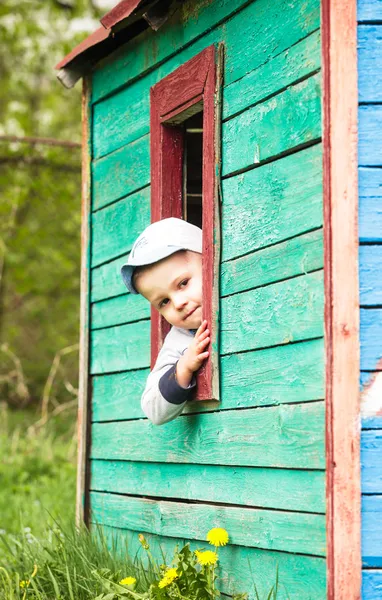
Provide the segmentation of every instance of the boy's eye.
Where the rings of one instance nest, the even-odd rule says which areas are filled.
[[[159,304],[159,308],[162,308],[168,304],[169,300],[170,299],[166,298],[162,300],[161,300]]]
[[[182,287],[186,286],[189,280],[187,279],[183,280],[180,284],[180,287]]]

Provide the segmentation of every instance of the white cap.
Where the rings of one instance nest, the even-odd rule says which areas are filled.
[[[134,294],[138,293],[134,288],[132,280],[134,271],[137,266],[141,266],[153,264],[181,250],[190,250],[198,253],[202,253],[202,230],[198,227],[181,219],[171,217],[151,224],[142,232],[135,242],[129,255],[127,263],[122,266],[121,273],[124,282],[130,292]]]

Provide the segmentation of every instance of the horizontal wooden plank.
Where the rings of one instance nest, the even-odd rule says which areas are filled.
[[[223,241],[222,246],[222,260],[225,261],[303,233],[309,230],[322,226],[323,220],[322,195],[322,145],[317,145],[258,168],[223,181],[222,220]]]
[[[382,570],[364,569],[362,573],[362,600],[380,600],[382,597]]]
[[[316,75],[289,88],[261,104],[247,110],[231,120],[222,124],[222,174],[226,175],[260,163],[302,145],[319,139],[321,135],[321,89],[320,76]]]
[[[299,555],[288,553],[267,551],[244,547],[228,545],[219,549],[219,589],[226,594],[231,594],[240,592],[249,593],[249,600],[255,600],[254,584],[261,598],[266,598],[276,578],[276,571],[279,575],[279,592],[277,600],[326,600],[326,562],[324,558]],[[187,540],[166,537],[148,534],[144,535],[150,545],[150,550],[154,557],[162,564],[164,559],[169,565],[173,557],[176,544],[183,546]],[[118,544],[118,540],[122,540],[128,543],[129,552],[132,557],[136,555],[147,564],[147,555],[139,543],[136,531],[112,528],[105,526],[101,528],[109,540],[109,544]],[[190,541],[191,550],[203,548],[207,549],[208,545]],[[206,524],[206,533],[209,528],[211,524]],[[124,548],[123,542],[118,546]]]
[[[323,237],[322,228],[297,237],[257,251],[237,259],[226,262],[221,265],[221,295],[226,295],[241,292],[246,290],[306,273],[323,268]]]
[[[316,31],[290,48],[246,74],[240,79],[225,87],[223,98],[223,120],[239,112],[286,87],[293,84],[297,81],[308,76],[319,69],[321,64],[320,46],[321,48],[320,31]]]
[[[91,520],[102,524],[166,536],[186,538],[203,541],[206,534],[206,523],[224,528],[228,531],[233,545],[302,553],[319,556],[325,556],[326,549],[325,532],[325,515],[258,509],[186,503],[162,500],[154,500],[97,492],[90,492]]]
[[[357,29],[358,67],[358,80],[359,102],[382,102],[382,75],[381,71],[382,57],[382,24],[380,25],[359,25]]]
[[[192,464],[140,463],[116,461],[91,461],[91,489],[123,494],[224,503],[230,503],[267,508],[309,512],[325,512],[325,473],[318,471],[307,471],[276,469],[258,469],[250,467],[227,467],[206,465],[202,466]],[[214,485],[205,485],[209,480]]]
[[[226,354],[303,340],[322,336],[324,319],[323,314],[324,297],[323,272],[309,274],[246,292],[223,298],[221,302],[221,354]]]
[[[101,266],[92,269],[91,274],[91,294],[90,298],[91,302],[95,302],[119,295],[126,294],[127,290],[123,282],[121,275],[121,268],[128,258],[128,254],[126,254]]]
[[[297,0],[281,0],[276,4],[269,4],[268,0],[258,0],[254,3],[248,3],[244,10],[233,14],[246,0],[216,0],[207,4],[202,0],[197,4],[183,3],[169,20],[164,28],[153,35],[151,30],[142,34],[113,54],[94,71],[92,82],[92,98],[94,102],[116,90],[175,54],[170,70],[162,72],[161,78],[213,43],[223,41],[225,46],[225,82],[230,83],[242,77],[249,71],[256,68],[271,58],[279,54],[319,28],[320,20],[319,3],[315,0],[304,2]],[[237,45],[238,35],[241,43]],[[227,21],[229,14],[233,16]]]
[[[362,496],[362,555],[363,565],[369,567],[382,567],[382,494],[380,495],[366,496]]]
[[[129,251],[138,235],[150,224],[150,187],[146,187],[138,192],[134,193],[123,199],[92,214],[92,251],[91,266],[93,267],[108,261]]]
[[[375,370],[379,361],[382,357],[382,309],[360,309],[360,335],[361,361],[361,370]]]
[[[359,106],[358,115],[358,157],[359,165],[364,166],[382,166],[382,136],[376,135],[377,132],[382,130],[382,105],[363,105]]]
[[[150,348],[150,320],[130,324],[91,331],[90,352],[91,357],[90,364],[90,374],[96,374],[126,370],[126,368],[131,369],[137,369],[148,366],[149,362]]]
[[[379,493],[382,494],[382,429],[380,430],[373,430],[363,431],[361,437],[361,455],[362,477],[362,493],[375,494]]]
[[[187,403],[184,413],[192,413],[239,408],[244,408],[310,401],[324,398],[324,350],[323,339],[280,346],[259,351],[228,355],[221,358],[220,364],[221,382],[221,403],[192,401]],[[94,421],[104,421],[145,418],[140,406],[140,399],[143,392],[149,369],[93,377],[93,387],[92,404]]]
[[[358,172],[359,174],[359,236],[361,242],[382,242],[382,168],[364,168],[360,167]]]
[[[141,188],[148,185],[150,181],[150,169],[149,136],[147,135],[92,163],[92,184],[93,194],[92,209],[96,210]]]
[[[192,415],[183,415],[175,420],[159,427],[152,424],[147,420],[106,423],[94,423],[92,429],[91,458],[98,459],[182,463],[234,465],[310,469],[325,469],[324,434],[324,402],[316,402],[307,404],[287,405],[258,409],[238,410]]]
[[[382,21],[382,8],[380,0],[358,0],[357,5],[357,17],[358,21]]]
[[[107,327],[120,324],[129,323],[139,320],[150,318],[150,304],[143,296],[134,294],[128,294],[95,303],[91,305],[91,329]]]
[[[362,417],[362,428],[365,430],[381,429],[382,431],[382,415],[378,415],[374,416]]]
[[[150,88],[194,55],[196,50],[187,48],[179,55],[175,56],[159,67],[108,98],[95,104],[93,115],[93,157],[99,158],[125,145],[149,132]],[[310,36],[278,55],[251,71],[252,63],[258,65],[258,56],[252,52],[247,58],[246,70],[248,74],[224,89],[222,101],[224,119],[280,90],[320,68],[320,43],[319,32],[317,31]],[[276,24],[275,32],[280,42],[285,36],[289,23],[283,21]],[[232,53],[231,70],[236,70],[235,62],[242,63],[241,53],[237,51]],[[214,41],[228,34],[219,28],[213,35]],[[278,78],[274,77],[274,72],[278,72]],[[210,33],[207,40],[212,41]],[[228,28],[233,26],[230,22]]]
[[[359,273],[360,295],[360,304],[363,306],[371,306],[382,305],[382,288],[381,284],[382,278],[382,244],[380,245],[374,245],[360,246],[359,251]]]

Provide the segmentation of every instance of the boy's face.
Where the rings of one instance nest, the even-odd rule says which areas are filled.
[[[197,253],[188,251],[179,251],[151,266],[147,266],[142,272],[138,274],[134,282],[137,291],[150,301],[150,302],[171,325],[185,329],[197,329],[202,321],[202,255]]]

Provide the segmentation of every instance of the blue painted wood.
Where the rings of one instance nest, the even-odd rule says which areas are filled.
[[[371,306],[382,305],[382,243],[381,245],[369,246],[360,246],[359,251],[359,273],[360,295],[360,302],[361,306]]]
[[[358,172],[359,176],[359,236],[361,242],[377,242],[382,241],[382,168],[365,168],[361,167]]]
[[[366,21],[374,21],[372,20],[382,21],[382,4],[381,0],[358,0],[357,7],[357,18],[359,22]]]
[[[382,494],[378,495],[368,496],[362,496],[362,549],[363,565],[369,567],[382,567]]]
[[[363,431],[361,437],[361,458],[362,480],[362,492],[369,494],[378,494],[382,489],[382,429],[380,430],[373,430]]]
[[[359,132],[358,155],[359,165],[366,166],[382,166],[382,136],[377,133],[382,131],[382,106],[378,105],[359,106]]]
[[[364,430],[369,429],[374,429],[378,430],[381,429],[382,431],[382,416],[378,415],[376,416],[363,418],[362,421],[362,427]]]
[[[382,596],[382,570],[368,570],[364,569],[362,575],[362,596],[363,600],[381,600]]]
[[[382,102],[382,71],[381,67],[382,61],[382,25],[360,25],[358,28],[358,77],[359,102]]]
[[[382,309],[360,309],[360,331],[361,353],[361,370],[375,370],[379,361],[382,356]]]

